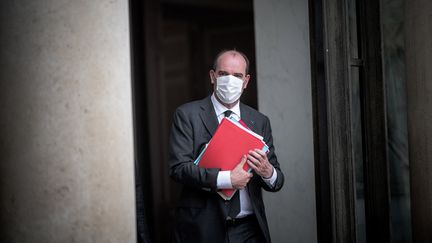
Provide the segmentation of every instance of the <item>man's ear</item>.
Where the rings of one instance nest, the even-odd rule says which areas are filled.
[[[243,89],[246,89],[250,78],[250,76],[248,73],[245,77],[243,85]]]
[[[214,85],[216,81],[215,78],[215,73],[213,69],[212,68],[209,72],[210,80],[211,80],[211,84],[213,84]]]

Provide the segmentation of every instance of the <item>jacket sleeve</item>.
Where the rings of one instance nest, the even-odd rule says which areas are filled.
[[[269,151],[267,155],[269,161],[273,166],[275,169],[277,174],[277,178],[273,187],[268,186],[263,180],[262,184],[263,190],[275,192],[280,190],[282,187],[284,183],[284,175],[281,170],[280,165],[277,159],[277,157],[275,153],[275,148],[273,144],[273,140],[271,126],[268,117],[265,117],[264,130],[264,140],[268,146],[269,147]]]
[[[194,164],[194,140],[193,142],[194,134],[193,125],[190,118],[181,108],[178,108],[174,114],[169,143],[169,170],[171,178],[178,182],[187,186],[199,188],[207,190],[215,191],[217,190],[216,185],[217,177],[219,170],[215,168],[205,169]]]

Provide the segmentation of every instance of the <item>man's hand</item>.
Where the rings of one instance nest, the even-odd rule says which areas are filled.
[[[253,176],[252,173],[248,172],[243,169],[243,167],[247,160],[247,157],[244,155],[242,158],[242,159],[238,165],[231,171],[230,175],[231,181],[233,188],[237,189],[241,189],[245,188],[247,184],[252,177]]]
[[[258,149],[254,149],[256,150],[251,150],[247,156],[247,162],[252,169],[259,175],[264,178],[269,178],[272,176],[273,172],[273,167],[268,160],[266,153]]]

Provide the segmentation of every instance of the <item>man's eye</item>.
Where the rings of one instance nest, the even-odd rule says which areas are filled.
[[[243,78],[243,75],[239,74],[235,74],[234,76],[241,79]]]
[[[219,72],[218,75],[221,76],[225,76],[230,75],[228,73],[224,72]]]

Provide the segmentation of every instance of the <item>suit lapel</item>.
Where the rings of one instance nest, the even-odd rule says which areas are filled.
[[[200,117],[210,135],[213,136],[214,132],[215,132],[218,125],[218,121],[210,97],[210,96],[205,99],[204,99],[202,105],[201,103],[201,108]]]
[[[256,127],[256,123],[254,118],[249,109],[242,103],[240,103],[241,120],[254,132],[261,135],[257,128]]]
[[[201,107],[200,117],[207,130],[212,137],[214,133],[219,124],[211,100],[210,96],[203,100]],[[253,131],[258,134],[263,135],[259,133],[261,133],[262,132],[257,129],[255,120],[249,109],[242,103],[240,103],[240,107],[241,117],[242,121]]]

